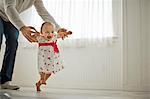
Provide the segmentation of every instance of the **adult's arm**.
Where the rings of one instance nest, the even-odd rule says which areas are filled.
[[[6,14],[10,22],[19,30],[21,29],[21,27],[25,26],[25,25],[20,18],[19,13],[17,11],[15,7],[16,5],[16,0],[3,0],[4,8]]]
[[[57,31],[61,28],[60,27],[55,20],[52,15],[49,14],[49,13],[44,6],[43,2],[41,1],[43,0],[36,0],[34,4],[35,7],[38,13],[45,22],[50,22],[54,24],[55,26],[56,31]]]
[[[33,32],[32,28],[31,28],[27,26],[25,26],[25,25],[20,18],[19,14],[15,7],[16,5],[16,0],[3,0],[4,8],[6,14],[10,22],[19,30],[20,30],[25,37],[28,41],[33,42],[35,41],[35,39],[31,37],[31,33],[33,33]]]

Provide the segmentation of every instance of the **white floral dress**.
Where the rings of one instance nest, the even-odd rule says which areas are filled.
[[[63,69],[64,68],[63,65],[62,61],[60,57],[59,50],[57,47],[57,36],[55,33],[53,37],[50,41],[45,40],[45,38],[41,36],[38,36],[37,38],[39,46],[38,51],[38,67],[39,73],[45,73],[47,74],[54,73],[54,74],[59,71]]]

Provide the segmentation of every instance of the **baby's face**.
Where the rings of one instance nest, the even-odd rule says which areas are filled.
[[[42,34],[45,36],[47,36],[53,33],[54,31],[54,26],[50,24],[46,23],[46,25],[45,23],[42,29]]]

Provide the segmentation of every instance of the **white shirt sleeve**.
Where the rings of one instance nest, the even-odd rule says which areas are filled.
[[[55,19],[51,16],[44,6],[43,2],[41,1],[43,0],[36,0],[34,4],[35,7],[38,13],[42,18],[45,22],[50,22],[55,25],[55,27],[56,31],[60,29],[60,26],[56,23]]]
[[[19,31],[21,27],[25,26],[21,19],[20,18],[19,14],[16,9],[15,7],[16,5],[16,0],[3,0],[4,5],[4,9],[7,16],[10,22],[11,22]]]

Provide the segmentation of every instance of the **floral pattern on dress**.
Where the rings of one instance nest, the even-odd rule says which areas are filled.
[[[56,53],[54,50],[54,47],[50,45],[45,45],[47,46],[39,46],[38,49],[38,70],[40,74],[42,72],[47,74],[54,73],[54,74],[59,71],[63,69],[64,68],[63,63],[60,56],[59,52]],[[37,37],[38,43],[50,43],[54,42],[57,43],[57,36],[55,33],[53,37],[50,41],[45,40],[45,38],[41,36],[39,36]]]

